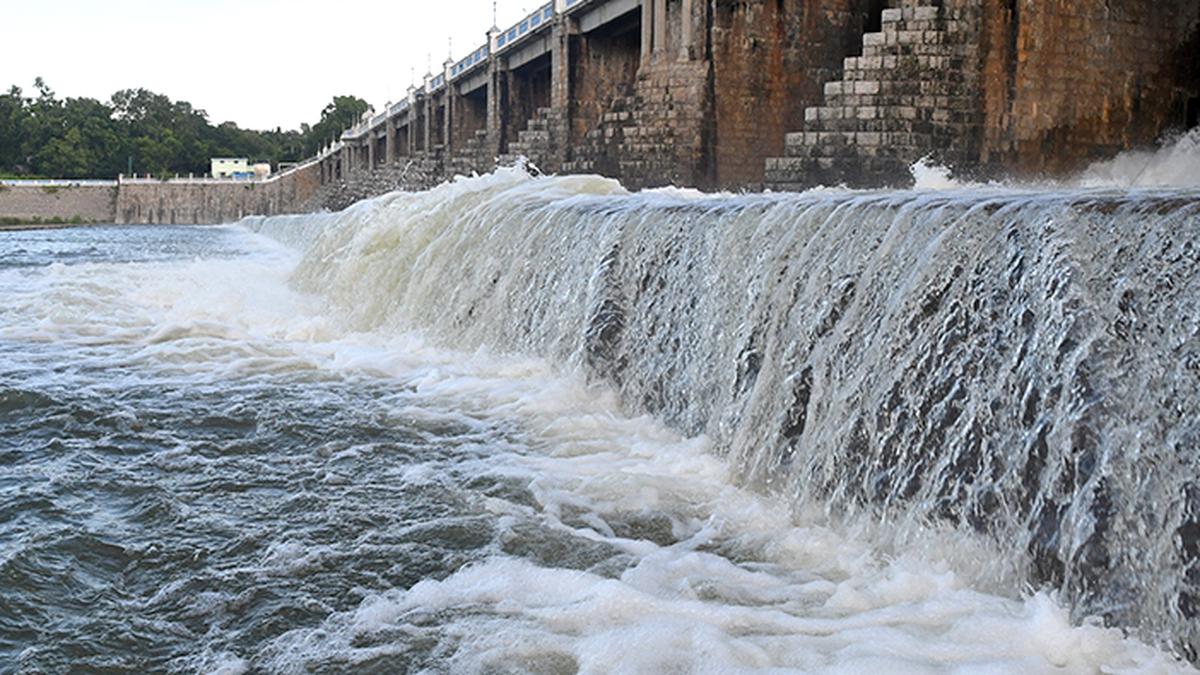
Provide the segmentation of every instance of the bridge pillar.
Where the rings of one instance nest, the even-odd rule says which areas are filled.
[[[342,179],[348,178],[352,171],[353,163],[353,147],[347,142],[342,149]]]
[[[653,46],[654,10],[654,0],[642,0],[641,5],[642,10],[641,25],[641,61],[643,66],[650,64]]]
[[[385,158],[385,163],[390,166],[395,163],[397,159],[396,146],[396,136],[397,132],[395,119],[389,117],[386,123]]]
[[[667,28],[666,11],[666,0],[653,0],[654,4],[654,45],[653,50],[656,55],[662,54],[666,48],[666,32]]]
[[[372,170],[375,168],[376,160],[376,137],[375,132],[369,131],[367,135],[367,151],[366,155],[367,159],[367,166],[368,170]]]
[[[407,154],[410,158],[416,153],[416,142],[417,132],[415,120],[416,116],[415,102],[409,107],[409,115],[407,123]]]
[[[681,35],[681,47],[680,60],[687,61],[693,59],[694,35],[693,4],[693,0],[681,0],[681,22],[682,26]]]
[[[425,96],[425,129],[421,129],[421,134],[425,139],[425,155],[430,154],[433,149],[433,96]]]
[[[554,28],[551,52],[551,82],[550,103],[551,107],[566,110],[571,103],[571,78],[570,43],[574,30],[574,21],[568,16],[563,16]]]
[[[452,81],[452,68],[455,62],[449,58],[443,63],[443,72],[445,84],[443,91],[444,110],[442,130],[443,157],[448,160],[452,155],[454,150],[453,129],[454,118],[457,113],[455,102],[455,91]]]
[[[506,69],[501,57],[494,56],[490,58],[489,69],[489,79],[487,95],[487,126],[489,151],[494,155],[502,154],[503,142],[504,108],[507,89],[506,74]]]

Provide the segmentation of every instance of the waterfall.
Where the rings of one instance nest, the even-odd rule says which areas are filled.
[[[354,328],[375,331],[418,329],[448,347],[534,354],[613,386],[630,412],[654,414],[687,434],[707,434],[747,483],[792,504],[797,512],[880,524],[898,543],[915,528],[938,527],[985,535],[1009,550],[1031,585],[1058,588],[1080,617],[1093,616],[1188,651],[1200,646],[1200,301],[1200,201],[1194,191],[1154,190],[969,188],[934,192],[814,192],[784,195],[706,195],[673,189],[630,194],[613,181],[587,176],[531,178],[513,169],[415,194],[394,193],[334,214],[249,220],[247,225],[305,250],[292,282],[302,290],[323,295]]]

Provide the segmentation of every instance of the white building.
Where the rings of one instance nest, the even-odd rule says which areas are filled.
[[[247,158],[211,158],[211,173],[214,178],[251,178],[255,175]]]

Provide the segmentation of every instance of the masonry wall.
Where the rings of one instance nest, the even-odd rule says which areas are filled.
[[[486,130],[487,120],[487,91],[486,87],[465,96],[455,94],[453,102],[453,113],[451,121],[451,143],[456,152],[466,147],[469,141],[476,137],[476,132],[480,130]]]
[[[320,187],[320,166],[314,163],[300,168],[269,183],[123,183],[118,191],[115,208],[116,222],[135,224],[211,224],[232,222],[248,215],[267,215],[301,212]]]
[[[714,0],[711,39],[715,100],[715,181],[724,187],[762,184],[765,157],[783,155],[785,133],[802,129],[805,107],[821,105],[824,83],[840,79],[844,57],[861,53],[863,33],[869,21],[881,11],[883,3],[866,0]]]
[[[509,144],[518,140],[520,132],[527,128],[529,120],[533,118],[539,108],[549,107],[551,98],[551,58],[547,55],[508,72],[507,103],[503,120],[503,143],[502,152],[507,152]]]
[[[987,0],[983,30],[986,125],[984,163],[1024,173],[1065,173],[1125,149],[1153,144],[1166,129],[1184,127],[1188,99],[1200,95],[1200,4],[1194,0],[1058,0],[1037,3],[1025,0]]]
[[[0,185],[0,218],[14,218],[22,221],[47,220],[80,221],[92,223],[110,223],[115,221],[116,187],[80,185],[70,186],[46,186]]]
[[[598,127],[603,120],[604,114],[610,112],[616,99],[627,98],[633,95],[640,61],[640,13],[635,12],[614,25],[602,27],[590,33],[577,36],[571,42],[571,131],[571,140],[576,141],[583,139],[588,132]]]

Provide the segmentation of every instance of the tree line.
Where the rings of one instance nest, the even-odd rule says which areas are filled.
[[[354,123],[369,108],[365,100],[352,96],[336,96],[321,112],[319,121],[312,125],[303,124],[299,130],[258,131],[239,128],[233,121],[212,125],[205,111],[145,89],[128,89],[116,92],[107,103],[89,98],[61,98],[39,77],[29,95],[16,85],[0,96],[0,174],[17,177],[113,178],[122,173],[163,176],[209,173],[211,157],[247,157],[253,162],[270,162],[274,168],[281,162],[298,161],[311,156]]]

